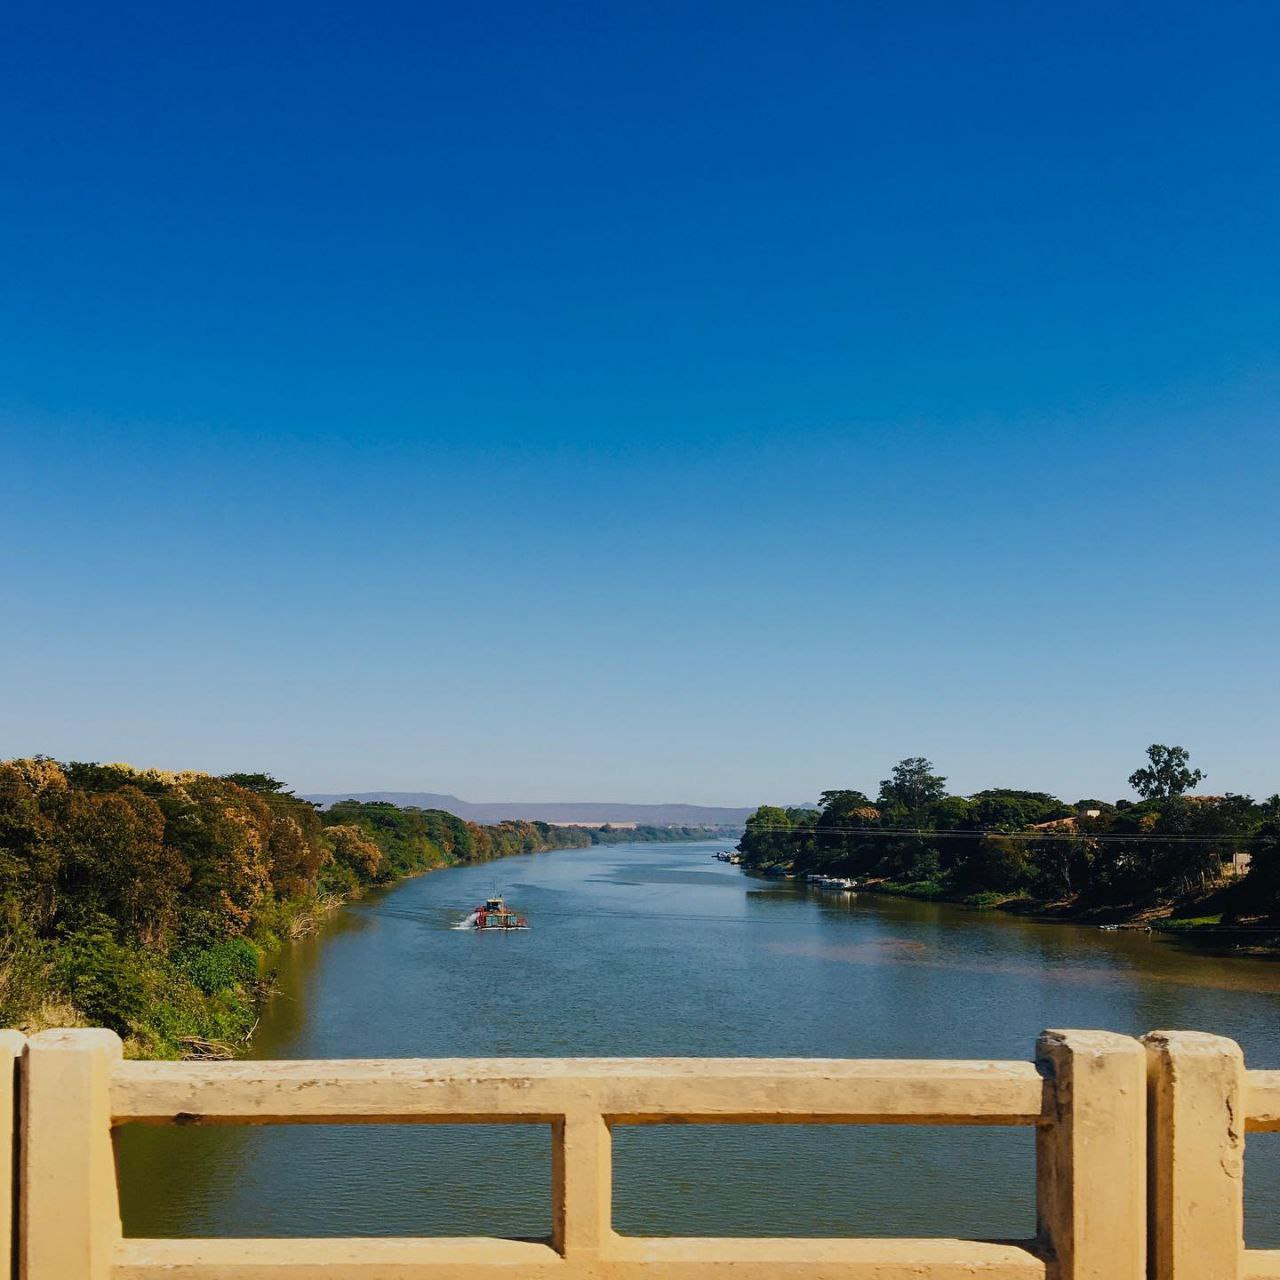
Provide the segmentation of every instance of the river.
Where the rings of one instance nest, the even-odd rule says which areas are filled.
[[[1280,1067],[1280,962],[1199,954],[1164,936],[1116,933],[885,897],[834,895],[753,877],[712,859],[714,844],[632,844],[534,855],[425,875],[340,910],[322,931],[289,947],[278,959],[279,990],[265,1009],[252,1052],[257,1058],[646,1055],[1028,1058],[1041,1028],[1199,1029],[1237,1038],[1251,1066]],[[550,1225],[549,1134],[538,1126],[284,1126],[265,1128],[122,1129],[117,1138],[125,1232],[130,1235],[548,1234]],[[1031,1130],[816,1126],[663,1126],[615,1133],[615,1226],[640,1234],[912,1235],[1024,1237],[1034,1234],[1033,1138]],[[1251,1247],[1280,1247],[1280,1135],[1250,1135],[1246,1165],[1246,1236]],[[496,886],[532,922],[530,931],[484,935],[450,927]]]

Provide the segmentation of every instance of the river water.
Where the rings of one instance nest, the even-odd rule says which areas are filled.
[[[835,895],[756,878],[713,859],[714,844],[639,844],[553,852],[428,874],[341,910],[320,934],[294,944],[279,958],[279,991],[265,1010],[252,1053],[259,1058],[647,1055],[1028,1058],[1041,1028],[1198,1029],[1235,1037],[1253,1066],[1280,1067],[1280,962],[1206,956],[1165,937],[1116,933],[884,897]],[[547,1235],[550,1227],[550,1135],[540,1126],[421,1126],[122,1129],[117,1138],[125,1230],[128,1235]],[[1031,1130],[816,1126],[664,1126],[615,1131],[615,1226],[635,1234],[1029,1236],[1035,1232]],[[1250,1135],[1246,1166],[1246,1235],[1253,1247],[1280,1247],[1280,1135]],[[480,934],[450,927],[496,887],[532,922],[528,932]]]

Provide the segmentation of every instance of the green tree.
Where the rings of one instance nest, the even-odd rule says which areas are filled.
[[[90,1022],[107,1027],[122,1035],[128,1036],[146,1016],[150,1000],[145,973],[135,952],[115,940],[105,921],[93,921],[63,937],[56,964],[57,978],[64,991]]]
[[[945,794],[945,777],[933,773],[933,763],[922,757],[904,758],[893,767],[891,779],[881,780],[879,802],[881,807],[891,807],[903,810],[910,815],[918,815],[930,805],[942,799]]]
[[[222,780],[233,784],[247,790],[261,794],[293,796],[293,794],[284,783],[265,773],[249,773],[240,772],[221,775]]]
[[[992,833],[974,841],[964,860],[958,864],[956,875],[960,886],[971,891],[1008,893],[1015,891],[1025,884],[1030,874],[1030,853],[1024,841]]]
[[[1235,893],[1239,903],[1236,915],[1265,916],[1280,920],[1280,822],[1268,821],[1257,831],[1257,839],[1251,850],[1252,855],[1249,870]]]
[[[248,932],[259,912],[273,897],[269,852],[271,812],[264,799],[208,775],[171,787],[156,797],[166,821],[166,839],[171,841],[191,870],[191,881],[184,893],[187,930],[210,935],[209,941]]]
[[[819,801],[819,808],[821,815],[818,825],[840,825],[844,819],[857,811],[872,808],[872,801],[861,791],[850,789],[837,789],[822,792]]]
[[[1145,799],[1161,799],[1177,797],[1194,787],[1207,776],[1201,770],[1189,768],[1189,752],[1181,746],[1170,747],[1162,744],[1153,744],[1146,749],[1150,764],[1137,770],[1128,777],[1129,785]]]
[[[192,876],[180,853],[164,841],[165,819],[156,801],[131,785],[111,794],[69,790],[58,810],[63,856],[60,877],[65,916],[114,921],[118,937],[154,946],[168,940],[176,924],[180,893]]]
[[[48,800],[65,794],[66,782],[59,770],[56,775],[43,768],[38,771],[43,777],[33,776],[29,761],[0,762],[0,913],[0,920],[11,929],[21,921],[38,929],[52,921],[58,900],[57,882],[60,854],[57,826],[50,814]]]
[[[1007,789],[990,789],[976,793],[970,798],[972,807],[970,816],[975,828],[983,830],[998,830],[1011,831],[1071,815],[1074,811],[1062,801],[1048,793]]]
[[[762,866],[789,860],[793,856],[794,846],[792,833],[795,825],[791,816],[794,811],[770,805],[762,805],[746,819],[744,834],[738,847],[750,865]]]
[[[1093,846],[1092,842],[1075,834],[1049,834],[1045,838],[1031,842],[1028,851],[1032,884],[1038,896],[1051,900],[1079,893],[1089,886]]]

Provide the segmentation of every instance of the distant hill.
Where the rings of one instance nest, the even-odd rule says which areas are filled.
[[[447,794],[416,792],[375,791],[359,793],[312,794],[303,798],[325,807],[344,799],[388,802],[398,806],[443,810],[466,820],[479,823],[494,823],[510,819],[524,819],[567,823],[600,824],[612,822],[686,826],[709,825],[742,826],[753,807],[724,807],[683,804],[641,804],[598,802],[510,802],[472,803]]]

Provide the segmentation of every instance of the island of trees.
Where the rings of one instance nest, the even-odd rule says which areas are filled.
[[[334,906],[375,886],[438,867],[530,852],[627,840],[686,839],[713,834],[703,828],[586,829],[526,821],[479,825],[440,811],[349,800],[321,810],[264,773],[166,772],[121,764],[65,763],[39,757],[0,762],[0,1026],[103,1025],[122,1033],[130,1053],[151,1056],[234,1052],[245,1043],[270,980],[265,960],[282,942],[307,932]]]
[[[1128,781],[1140,799],[1108,801],[1086,798],[1070,804],[1047,792],[993,788],[965,796],[951,794],[930,761],[920,756],[899,761],[874,798],[852,788],[823,792],[818,808],[762,806],[749,817],[740,847],[746,867],[851,876],[888,892],[958,900],[979,906],[1005,905],[1108,920],[1166,918],[1172,925],[1280,925],[1280,794],[1259,802],[1244,794],[1192,795],[1205,774],[1191,767],[1188,750],[1154,743]]]

